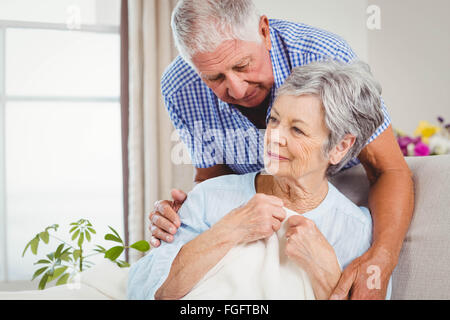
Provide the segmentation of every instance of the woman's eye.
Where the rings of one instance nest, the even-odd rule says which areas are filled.
[[[275,122],[278,120],[272,116],[269,117],[269,122]]]
[[[298,134],[304,134],[303,131],[302,131],[299,129],[295,127],[293,127],[294,132],[296,132]]]

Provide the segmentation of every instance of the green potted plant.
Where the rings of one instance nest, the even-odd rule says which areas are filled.
[[[97,244],[94,249],[86,249],[85,244],[91,241],[96,232],[89,220],[85,219],[81,219],[76,222],[70,223],[71,227],[69,231],[71,240],[67,241],[62,239],[57,235],[59,226],[58,224],[54,224],[45,228],[44,230],[36,234],[27,244],[22,254],[22,258],[29,248],[33,255],[37,255],[39,245],[42,244],[48,245],[53,239],[59,243],[56,250],[48,253],[42,258],[35,262],[37,269],[34,273],[31,280],[41,277],[37,289],[45,289],[46,285],[51,282],[56,281],[56,286],[68,283],[79,273],[91,267],[94,263],[87,259],[95,255],[103,254],[104,258],[108,259],[117,264],[118,267],[124,268],[130,266],[126,261],[118,260],[119,257],[125,249],[129,248],[137,250],[141,252],[147,252],[151,248],[148,242],[144,240],[138,241],[127,247],[116,230],[108,226],[112,233],[105,234],[104,239],[116,243],[113,247],[107,249]]]

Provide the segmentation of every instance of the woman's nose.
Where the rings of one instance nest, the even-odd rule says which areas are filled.
[[[286,146],[287,140],[282,129],[277,128],[275,129],[270,130],[269,138],[272,143],[281,146]]]
[[[242,80],[237,76],[233,75],[230,75],[227,80],[227,92],[229,96],[236,100],[239,100],[244,98],[248,87],[248,83],[246,81]]]

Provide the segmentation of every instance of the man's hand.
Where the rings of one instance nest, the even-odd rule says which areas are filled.
[[[342,300],[346,299],[359,300],[384,300],[386,296],[389,279],[397,263],[392,260],[392,256],[388,251],[381,248],[371,247],[366,253],[352,261],[344,270],[339,281],[329,300]]]
[[[173,242],[173,236],[177,231],[181,224],[178,214],[178,211],[185,200],[186,200],[187,196],[182,190],[174,189],[170,192],[174,201],[160,200],[155,202],[154,209],[149,215],[150,225],[150,230],[152,234],[151,243],[153,247],[160,247],[160,241]]]

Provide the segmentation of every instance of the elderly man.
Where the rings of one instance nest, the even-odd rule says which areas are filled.
[[[258,14],[251,0],[219,0],[215,1],[195,0],[179,0],[172,16],[172,29],[180,56],[176,58],[163,75],[161,86],[166,106],[173,123],[190,152],[196,170],[195,181],[200,182],[210,178],[232,173],[242,174],[261,170],[263,166],[263,142],[258,129],[265,129],[276,91],[295,67],[330,58],[345,62],[357,58],[345,41],[333,34],[302,24],[278,20],[269,20],[266,16]],[[346,267],[331,297],[335,299],[384,299],[390,276],[395,268],[401,247],[411,219],[413,208],[413,184],[410,171],[395,140],[386,109],[383,103],[384,121],[357,157],[349,161],[344,168],[348,168],[360,162],[365,168],[370,184],[369,205],[373,221],[373,242],[370,248]],[[180,190],[172,190],[173,201],[159,201],[148,217],[152,223],[152,244],[157,247],[161,240],[172,242],[181,223],[177,212],[187,195]]]

